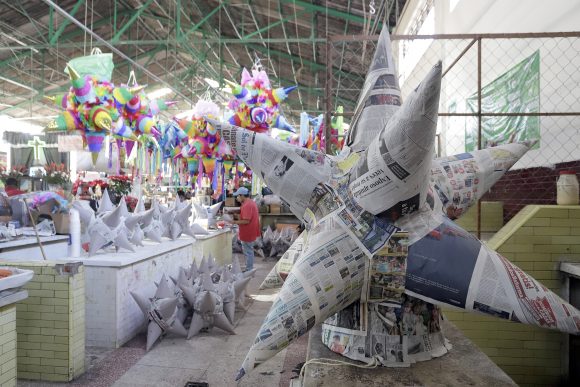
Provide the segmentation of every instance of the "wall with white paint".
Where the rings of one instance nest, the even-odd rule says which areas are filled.
[[[580,2],[572,0],[556,0],[548,2],[537,0],[520,1],[516,0],[434,0],[430,9],[428,0],[409,0],[394,34],[408,34],[416,30],[418,34],[443,34],[557,32],[577,31],[580,18]],[[557,38],[552,39],[518,39],[484,40],[482,46],[482,87],[487,84],[536,51],[540,49],[540,112],[580,112],[580,73],[577,68],[580,61],[580,38]],[[470,42],[466,39],[439,41],[435,40],[394,42],[394,54],[398,61],[403,96],[416,87],[431,66],[442,59],[444,69],[448,68]],[[529,151],[515,168],[550,165],[560,162],[580,159],[580,117],[567,116],[563,117],[542,117],[540,121],[541,129],[540,149]],[[449,113],[451,104],[456,105],[456,112],[466,112],[464,101],[477,90],[477,50],[474,44],[443,79],[440,111]],[[439,130],[443,145],[443,154],[452,154],[464,151],[464,133],[467,119],[440,117]],[[417,31],[417,23],[422,25]]]

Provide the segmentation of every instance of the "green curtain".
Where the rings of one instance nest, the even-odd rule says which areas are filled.
[[[539,50],[484,87],[482,88],[481,105],[482,113],[534,113],[540,111],[540,56]],[[484,148],[509,142],[509,140],[520,141],[535,139],[539,140],[533,149],[539,148],[540,130],[540,120],[538,116],[493,116],[489,117],[482,117],[482,147]],[[467,120],[465,134],[465,147],[467,152],[477,149],[478,139],[478,132],[477,117]],[[468,112],[477,113],[478,107],[478,97],[476,92],[466,100]]]

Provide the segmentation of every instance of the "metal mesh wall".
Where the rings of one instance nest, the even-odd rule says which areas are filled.
[[[445,35],[421,36],[392,36],[394,58],[397,66],[403,98],[418,85],[433,65],[440,59],[443,64],[443,73],[436,149],[439,156],[450,155],[513,141],[535,138],[538,142],[486,196],[484,200],[504,202],[504,220],[508,220],[527,204],[552,204],[556,202],[556,181],[560,171],[573,169],[580,174],[580,85],[577,65],[580,61],[580,33],[537,33],[531,34]],[[342,104],[346,123],[352,114],[370,62],[373,57],[378,36],[335,36],[329,38],[327,75],[326,108],[333,116]]]

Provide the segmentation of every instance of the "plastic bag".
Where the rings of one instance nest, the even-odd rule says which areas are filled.
[[[91,55],[75,58],[67,63],[82,76],[90,75],[96,77],[98,81],[104,81],[111,82],[113,70],[114,68],[113,57],[111,53],[103,54],[100,49],[95,48],[91,51]],[[66,67],[64,72],[68,74]]]

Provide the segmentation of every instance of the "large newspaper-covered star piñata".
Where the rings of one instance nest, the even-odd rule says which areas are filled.
[[[262,325],[237,376],[238,380],[261,363],[269,359],[317,324],[323,323],[323,340],[333,351],[364,361],[373,356],[383,363],[424,360],[447,352],[439,324],[439,305],[448,305],[519,322],[576,334],[580,333],[580,312],[513,264],[452,222],[479,199],[531,146],[527,143],[514,143],[443,158],[433,158],[441,78],[441,63],[435,65],[422,82],[400,106],[400,91],[396,80],[388,33],[383,29],[373,62],[361,94],[345,150],[336,158],[280,142],[267,136],[224,123],[212,122],[237,154],[290,208],[299,219],[305,222],[307,230],[290,249],[294,262],[285,262],[292,268]],[[341,342],[340,327],[334,326],[345,308],[354,308],[363,302],[371,318],[366,326],[360,327],[362,344]],[[370,342],[366,337],[367,329],[371,334]],[[384,329],[377,327],[379,319]]]

